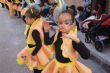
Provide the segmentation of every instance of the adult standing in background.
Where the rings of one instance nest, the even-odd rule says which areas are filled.
[[[100,15],[103,13],[105,13],[106,6],[107,2],[107,0],[100,0],[102,1],[98,0],[96,2],[96,6],[95,6],[98,11],[99,6],[97,5],[100,5],[100,9],[101,7],[99,14]]]
[[[91,0],[83,0],[83,2],[84,8],[88,7],[92,2]]]
[[[35,4],[39,4],[37,5],[41,4],[41,0],[34,0]]]
[[[42,5],[43,4],[45,3],[49,4],[49,0],[41,0]]]
[[[86,18],[90,16],[91,10],[91,6],[92,0],[83,0],[83,7],[84,9],[81,20],[85,20]]]

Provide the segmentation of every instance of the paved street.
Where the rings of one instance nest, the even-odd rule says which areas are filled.
[[[16,17],[10,17],[8,11],[5,9],[0,8],[0,73],[30,73],[25,66],[21,65],[18,65],[16,62],[16,56],[19,51],[25,46],[25,40],[24,33],[25,25],[22,20]],[[86,60],[86,61],[82,59],[80,59],[80,61],[87,65],[89,67],[93,70],[93,73],[107,73],[101,66],[101,65],[97,63],[93,60],[89,59],[91,60]]]
[[[23,66],[18,65],[16,62],[16,56],[19,51],[24,47],[25,43],[25,38],[23,32],[25,27],[21,19],[19,19],[15,17],[10,17],[7,10],[5,9],[1,9],[0,7],[0,73],[29,73],[27,69]]]

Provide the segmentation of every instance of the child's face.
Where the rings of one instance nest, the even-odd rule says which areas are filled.
[[[60,14],[60,16],[58,18],[59,31],[64,32],[62,33],[67,33],[71,30],[73,22],[72,24],[72,16],[68,13],[62,13],[64,14]]]
[[[27,24],[30,25],[32,24],[34,20],[32,18],[26,17],[25,19]]]

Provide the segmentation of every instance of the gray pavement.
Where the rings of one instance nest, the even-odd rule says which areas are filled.
[[[21,19],[19,19],[15,17],[10,17],[7,10],[5,9],[1,9],[0,7],[0,73],[29,73],[29,72],[26,67],[22,65],[22,66],[17,64],[16,61],[16,56],[19,51],[24,47],[25,43],[25,38],[23,32],[25,27],[24,24]]]
[[[18,65],[16,62],[16,56],[19,51],[25,46],[25,40],[24,33],[25,25],[22,20],[17,18],[18,17],[10,17],[8,11],[5,9],[0,8],[0,26],[1,24],[0,31],[0,73],[30,73],[26,67],[22,65]],[[84,60],[80,58],[80,61],[92,69],[93,73],[107,73],[99,63],[95,62],[95,61],[90,59],[88,60]]]

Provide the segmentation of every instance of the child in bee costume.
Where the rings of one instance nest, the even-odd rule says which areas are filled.
[[[25,14],[26,18],[25,17],[26,21],[26,22],[29,26],[28,25],[25,33],[26,35],[27,33],[27,38],[26,43],[27,41],[27,45],[19,54],[18,52],[17,59],[18,64],[25,64],[29,69],[34,70],[34,73],[41,73],[41,70],[45,68],[44,67],[48,64],[49,60],[52,56],[52,53],[50,49],[49,51],[50,47],[51,46],[46,46],[44,43],[44,38],[42,24],[43,26],[43,20],[41,16],[40,15],[40,11],[35,7],[33,6],[31,7],[27,10]]]
[[[51,27],[50,25],[44,24],[44,32],[45,30],[44,36],[45,44],[48,45],[49,45],[54,42],[52,41],[55,40],[54,45],[55,54],[55,58],[48,64],[42,72],[43,73],[92,73],[92,71],[87,67],[81,63],[77,60],[78,58],[78,52],[83,59],[88,59],[90,57],[90,53],[88,49],[86,47],[79,39],[77,36],[77,28],[73,20],[74,17],[73,17],[72,13],[67,10],[65,11],[63,11],[58,17],[58,23],[59,29],[57,33],[56,31],[56,34],[50,38],[49,35],[49,33],[48,32]],[[57,38],[56,36],[57,34]]]
[[[30,4],[34,2],[33,0],[22,0],[21,12],[20,10],[22,18],[25,23],[26,23],[25,18],[25,14],[26,10],[28,10],[30,6]]]
[[[21,10],[22,4],[22,0],[13,0],[13,5],[14,15],[19,17],[20,19],[21,15]]]
[[[21,10],[22,4],[22,0],[19,0],[18,4],[17,5],[17,9],[16,9],[18,13],[18,16],[20,19],[21,15]]]

